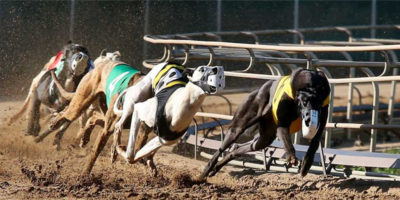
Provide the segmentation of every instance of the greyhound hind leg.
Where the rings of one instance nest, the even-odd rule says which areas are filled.
[[[55,130],[60,127],[66,123],[68,123],[68,127],[71,122],[72,121],[70,121],[66,119],[61,116],[60,116],[56,118],[56,120],[49,125],[48,129],[37,137],[36,137],[34,141],[37,143],[41,142],[42,141],[51,133]]]
[[[119,117],[115,115],[112,109],[107,110],[104,120],[105,119],[104,123],[105,123],[104,127],[101,132],[98,136],[95,143],[94,147],[94,151],[90,155],[83,172],[83,175],[89,175],[91,171],[97,158],[103,149],[112,133],[114,132],[114,128],[116,123],[119,118]],[[115,97],[111,102],[111,105],[113,105],[115,101]]]
[[[97,112],[93,112],[93,114],[88,120],[83,128],[81,128],[75,138],[75,139],[81,148],[84,148],[90,140],[90,137],[92,132],[96,125],[98,125],[102,127],[104,127],[104,117],[99,115],[101,114]],[[80,143],[79,141],[80,139]]]
[[[68,121],[67,122],[63,124],[58,132],[57,132],[53,142],[53,145],[55,145],[57,149],[57,150],[61,150],[61,145],[60,143],[63,135],[71,123],[72,122]]]
[[[40,117],[40,108],[41,102],[38,98],[38,95],[36,91],[35,91],[31,93],[31,98],[28,105],[28,126],[25,135],[30,135],[37,136],[40,131],[40,121],[39,123]]]
[[[244,144],[238,145],[238,148],[234,150],[227,155],[220,161],[216,164],[214,168],[211,172],[209,176],[213,176],[226,164],[237,156],[247,153],[247,152],[256,151],[263,149],[270,145],[274,140],[276,137],[274,132],[274,128],[264,123],[259,123],[259,127],[260,133],[259,135],[256,135],[254,139]]]

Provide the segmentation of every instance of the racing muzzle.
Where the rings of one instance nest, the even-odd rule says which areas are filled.
[[[71,63],[71,69],[73,70],[74,74],[74,75],[78,75],[78,76],[82,74],[86,71],[86,69],[89,65],[89,68],[91,63],[89,60],[89,56],[82,52],[78,52],[80,53],[76,53],[72,56]]]
[[[302,133],[304,138],[309,139],[313,139],[316,134],[318,130],[319,116],[319,112],[316,110],[312,109],[310,110],[304,111],[302,119]]]
[[[192,82],[197,85],[205,91],[206,93],[211,94],[215,94],[221,91],[222,91],[225,86],[225,82],[224,69],[222,66],[201,66],[196,69],[194,73],[201,73],[201,78],[197,81]]]

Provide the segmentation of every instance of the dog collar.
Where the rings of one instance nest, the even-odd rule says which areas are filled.
[[[62,59],[64,58],[64,54],[61,50],[56,56],[53,62],[47,69],[48,71],[58,68],[62,63]]]

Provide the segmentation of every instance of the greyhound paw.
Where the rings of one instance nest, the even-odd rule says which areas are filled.
[[[115,147],[117,148],[116,149],[117,153],[123,157],[127,163],[132,164],[134,163],[134,156],[130,157],[127,156],[126,150],[126,146],[119,145]]]
[[[53,144],[53,147],[57,150],[55,151],[60,151],[61,149],[61,145],[59,144]]]
[[[158,171],[155,167],[155,169],[151,169],[151,173],[152,177],[157,177],[158,175]]]
[[[152,159],[150,159],[146,161],[147,165],[150,167],[151,173],[153,177],[157,177],[158,175],[158,171]]]
[[[288,163],[288,167],[295,166],[299,165],[298,164],[298,161],[295,155],[293,154],[288,154],[286,157],[286,162]]]
[[[39,142],[43,141],[44,138],[39,136],[40,137],[36,137],[34,140],[35,143],[39,143]],[[26,133],[25,135],[27,136]]]
[[[125,158],[126,162],[130,164],[134,164],[135,162],[134,163],[134,158]]]
[[[79,140],[79,145],[81,148],[85,148],[90,139],[83,137]]]
[[[200,180],[206,180],[208,174],[204,171],[203,173],[199,175],[197,179]]]
[[[208,175],[208,177],[212,177],[215,176],[215,175],[217,172],[216,168],[215,170],[214,168]]]
[[[115,125],[115,132],[121,132],[122,128],[122,123],[121,122],[117,122]]]
[[[116,160],[118,153],[117,154],[117,149],[115,145],[112,145],[111,150],[111,164],[113,164]]]

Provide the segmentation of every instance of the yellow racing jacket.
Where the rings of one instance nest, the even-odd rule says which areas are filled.
[[[280,79],[272,101],[272,110],[274,122],[277,126],[279,121],[277,113],[278,109],[279,106],[283,96],[285,94],[294,101],[294,97],[291,85],[291,79],[289,75],[285,76]],[[300,115],[299,117],[290,124],[289,131],[291,133],[295,133],[299,131],[301,129],[302,125],[302,119]],[[329,103],[330,95],[329,95],[324,99],[322,107],[326,107]],[[292,112],[296,112],[298,111],[294,111]]]

